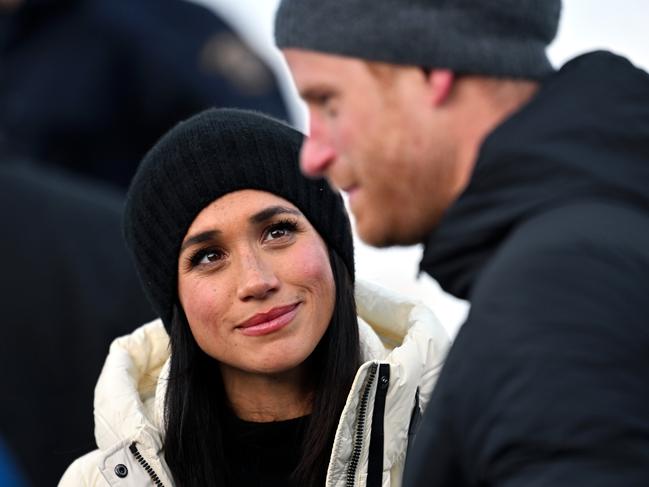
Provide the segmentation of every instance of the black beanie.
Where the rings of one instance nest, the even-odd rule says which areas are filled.
[[[307,179],[299,170],[299,153],[303,138],[301,133],[283,123],[262,114],[234,109],[210,109],[180,123],[163,136],[145,156],[134,177],[127,195],[124,219],[124,234],[146,293],[168,330],[171,324],[173,306],[177,301],[177,268],[181,244],[195,217],[208,205],[225,194],[243,189],[263,190],[288,200],[302,212],[327,244],[342,258],[353,280],[354,276],[353,244],[350,223],[341,197],[323,180]]]
[[[538,79],[554,72],[545,52],[546,47],[556,35],[561,8],[561,0],[282,0],[278,9],[275,22],[275,37],[278,48],[299,48],[375,61],[432,68],[447,68],[460,73],[517,78]]]

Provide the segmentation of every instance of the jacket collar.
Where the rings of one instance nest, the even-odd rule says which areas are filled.
[[[462,299],[469,299],[473,282],[506,237],[520,224],[540,212],[584,198],[609,198],[649,208],[649,195],[646,190],[649,185],[649,105],[645,102],[649,97],[649,75],[621,57],[602,51],[583,55],[567,63],[561,70],[544,81],[538,93],[529,103],[499,126],[488,136],[483,144],[469,185],[427,240],[420,269],[434,277],[446,291]]]

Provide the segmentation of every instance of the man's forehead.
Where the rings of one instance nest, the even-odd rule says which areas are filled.
[[[360,60],[352,58],[302,49],[296,48],[285,48],[282,52],[287,62],[289,68],[295,80],[298,85],[307,84],[336,83],[343,73],[349,75],[362,68],[364,63]]]
[[[288,48],[282,48],[281,51],[287,60],[293,63],[319,63],[323,64],[336,63],[360,62],[360,59],[335,54],[322,52],[302,48],[290,47]]]
[[[375,66],[382,66],[388,69],[398,69],[403,66],[375,62],[353,57],[335,54],[321,52],[299,48],[283,48],[281,50],[294,76],[297,72],[301,77],[315,76],[317,78],[322,78],[325,74],[329,74],[333,80],[339,79],[342,73],[349,74],[366,74]]]

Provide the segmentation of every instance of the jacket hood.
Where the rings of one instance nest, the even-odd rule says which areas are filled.
[[[450,342],[446,332],[431,310],[419,302],[371,283],[357,279],[356,296],[363,364],[358,370],[339,423],[329,465],[327,485],[348,485],[347,470],[346,466],[353,462],[353,445],[359,438],[357,428],[362,422],[360,416],[364,410],[367,417],[372,417],[375,405],[373,401],[368,402],[365,408],[360,406],[361,391],[367,386],[371,369],[381,364],[389,364],[389,386],[387,391],[383,416],[383,471],[392,472],[393,480],[398,485],[411,435],[416,429],[410,430],[410,425],[428,405],[434,385],[445,358]],[[359,470],[364,472],[368,470],[369,459],[366,451],[357,458]],[[377,394],[377,382],[367,390],[372,398]],[[369,430],[365,429],[364,442],[369,443]]]
[[[117,339],[113,342],[96,386],[94,404],[95,434],[97,445],[101,450],[105,450],[127,439],[144,443],[159,451],[163,447],[160,435],[166,382],[169,353],[169,338],[160,320],[158,319],[137,329],[131,334]]]
[[[544,81],[536,96],[525,106],[495,129],[484,141],[469,185],[425,243],[425,249],[420,268],[435,278],[446,291],[464,299],[470,299],[471,287],[477,275],[503,240],[515,227],[540,212],[586,199],[611,200],[649,210],[649,75],[623,58],[604,51],[598,51],[581,56],[567,63],[561,70]]]

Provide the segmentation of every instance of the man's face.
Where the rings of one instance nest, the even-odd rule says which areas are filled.
[[[297,49],[284,49],[284,54],[300,94],[307,104],[310,116],[310,137],[306,140],[301,153],[301,169],[308,176],[325,176],[331,184],[347,193],[359,236],[372,246],[418,243],[432,228],[448,205],[453,178],[451,159],[439,115],[431,108],[428,78],[420,68],[369,63],[356,59]]]

